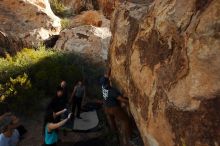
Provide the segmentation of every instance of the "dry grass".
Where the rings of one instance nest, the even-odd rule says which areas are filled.
[[[74,26],[85,25],[91,25],[99,27],[103,24],[102,23],[101,15],[98,11],[94,11],[90,10],[92,11],[87,11],[83,13],[82,14],[77,16],[72,22],[72,23]]]

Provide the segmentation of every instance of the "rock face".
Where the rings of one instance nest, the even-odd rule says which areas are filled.
[[[144,4],[128,2],[121,5],[115,10],[111,23],[112,39],[109,52],[109,61],[112,79],[124,94],[128,96],[130,101],[130,109],[135,119],[141,133],[146,146],[220,146],[220,57],[220,0],[192,0],[188,1],[180,0],[148,0]]]
[[[100,63],[104,62],[107,58],[108,48],[111,36],[111,33],[108,27],[97,27],[86,25],[82,26],[81,26],[70,29],[67,29],[61,32],[60,37],[56,43],[55,47],[54,48],[58,50],[62,50],[75,53],[80,55],[87,60],[84,61],[94,62],[95,63]]]
[[[28,46],[37,46],[39,42],[48,38],[52,35],[59,33],[61,25],[60,24],[60,19],[54,15],[50,7],[48,0],[1,0],[0,3],[0,47],[1,53],[3,48],[7,50],[10,53],[15,53],[15,51]]]

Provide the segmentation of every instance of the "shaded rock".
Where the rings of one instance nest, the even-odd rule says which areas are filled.
[[[146,1],[146,3],[134,3],[128,2],[121,5],[115,10],[111,23],[112,39],[109,52],[109,67],[111,67],[111,74],[112,78],[124,94],[129,97],[130,103],[130,109],[141,132],[142,137],[146,146],[176,146],[181,145],[198,146],[205,145],[212,146],[220,144],[220,137],[219,133],[220,125],[220,104],[219,100],[220,82],[220,58],[218,57],[220,54],[219,23],[220,17],[219,13],[220,9],[220,1],[216,0],[207,0],[202,2],[197,0],[193,0],[186,3],[182,0],[177,1],[169,0],[156,0],[152,1]]]
[[[0,50],[4,49],[3,48],[11,53],[25,47],[33,46],[37,47],[38,44],[43,40],[45,40],[51,36],[59,33],[61,25],[60,24],[60,19],[54,15],[50,7],[48,0],[37,0],[39,1],[33,0],[1,0],[0,3],[0,31],[5,35],[0,35],[1,40],[7,39],[7,41],[1,41]]]
[[[70,29],[65,29],[65,30],[61,32],[60,37],[57,42],[54,48],[58,50],[60,50],[72,52],[79,54],[86,60],[90,62],[91,61],[96,63],[101,62],[105,62],[103,61],[107,59],[107,52],[111,36],[111,34],[108,27],[97,27],[85,25],[86,26],[81,26]]]
[[[44,44],[46,48],[53,48],[54,47],[56,43],[59,38],[59,35],[54,35],[44,41]]]

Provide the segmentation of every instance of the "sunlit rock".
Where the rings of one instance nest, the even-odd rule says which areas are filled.
[[[136,1],[124,3],[117,8],[113,15],[111,22],[112,39],[109,52],[111,71],[112,78],[124,94],[129,97],[130,103],[130,109],[138,126],[146,146],[200,146],[204,145],[215,146],[220,145],[220,136],[219,132],[220,128],[220,62],[220,21],[220,0],[192,0],[188,1],[180,0],[150,0],[145,3],[139,3]]]
[[[111,33],[108,27],[98,27],[86,25],[82,26],[81,26],[70,29],[66,29],[61,32],[59,39],[58,39],[54,48],[58,50],[68,51],[69,52],[73,52],[80,55],[88,61],[91,61],[96,63],[103,62],[107,59],[108,49],[110,41],[111,35]]]
[[[48,0],[0,0],[0,29],[1,33],[4,38],[0,38],[1,40],[6,39],[6,42],[1,42],[0,47],[1,51],[4,47],[8,52],[12,53],[24,47],[31,46],[37,46],[41,41],[47,39],[52,35],[59,34],[61,26],[60,23],[60,18],[54,15],[50,7]],[[12,44],[18,44],[16,46]],[[9,40],[13,40],[12,42]]]

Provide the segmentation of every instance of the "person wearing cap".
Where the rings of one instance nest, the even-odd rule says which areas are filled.
[[[4,119],[6,117],[12,115],[10,114],[12,113],[8,112],[3,114],[0,116],[0,121]]]
[[[17,129],[14,128],[16,127],[18,123],[18,119],[14,116],[10,115],[12,116],[5,116],[5,114],[3,118],[1,117],[2,118],[0,122],[0,146],[17,146],[19,142],[20,135]]]

